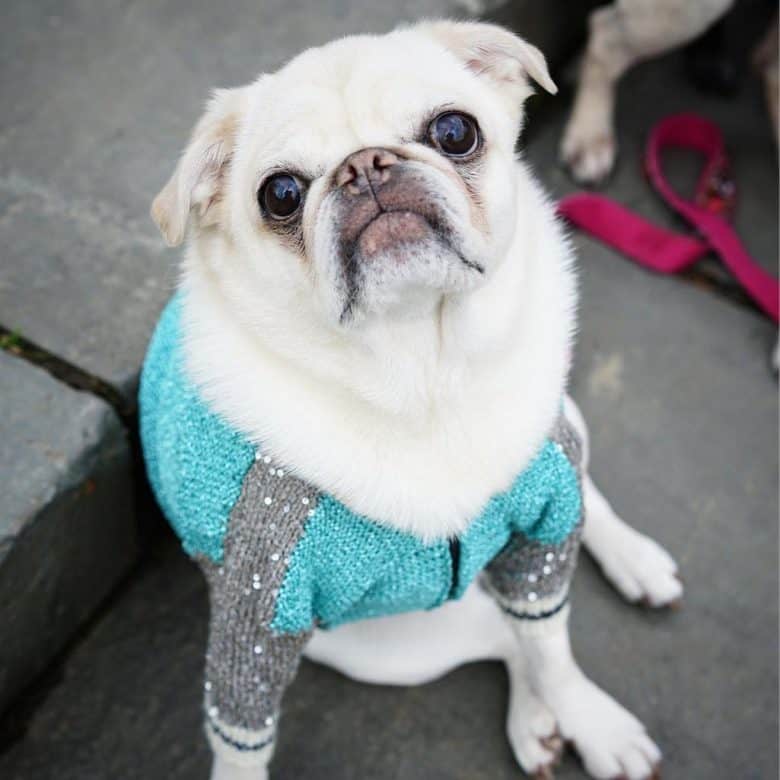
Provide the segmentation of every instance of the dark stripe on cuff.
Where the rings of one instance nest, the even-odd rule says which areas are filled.
[[[568,602],[568,594],[557,606],[547,611],[539,613],[527,613],[519,612],[504,604],[500,604],[502,610],[514,618],[526,620],[541,620],[549,618],[561,611]]]
[[[274,740],[274,735],[269,736],[260,742],[252,744],[240,742],[230,737],[219,728],[213,720],[210,719],[207,721],[209,726],[219,738],[227,744],[236,749],[243,752],[258,751],[271,744]]]

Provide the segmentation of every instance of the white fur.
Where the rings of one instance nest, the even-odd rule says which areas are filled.
[[[379,38],[360,36],[303,53],[278,73],[225,96],[232,111],[240,104],[237,136],[221,199],[227,205],[226,230],[197,229],[187,251],[182,286],[186,294],[184,323],[189,371],[209,402],[232,423],[296,471],[360,513],[428,539],[460,532],[492,495],[505,488],[536,452],[557,414],[569,366],[574,319],[575,290],[569,251],[550,204],[524,165],[514,159],[514,142],[521,120],[519,106],[508,106],[504,89],[490,88],[490,79],[474,73],[422,28],[401,31]],[[439,292],[424,268],[410,256],[407,286],[430,291],[430,303],[414,311],[372,311],[357,327],[343,328],[327,301],[335,286],[327,267],[334,264],[325,182],[328,174],[348,154],[367,145],[399,146],[431,111],[446,103],[476,115],[486,140],[480,192],[488,230],[474,226],[463,198],[457,198],[431,163],[429,176],[436,177],[466,244],[486,266],[486,279]],[[305,203],[304,224],[309,254],[305,263],[258,223],[256,188],[264,170],[293,164],[316,175]],[[422,162],[437,155],[411,141],[405,145]],[[528,95],[526,86],[512,94]],[[415,56],[398,57],[399,49]]]
[[[268,770],[266,766],[242,766],[231,761],[226,757],[215,752],[211,775],[211,780],[266,780],[269,776]]]
[[[323,488],[360,513],[428,538],[461,532],[492,494],[504,489],[533,456],[553,423],[564,390],[573,324],[574,287],[567,250],[552,211],[523,166],[517,164],[519,199],[516,239],[507,259],[488,282],[468,298],[443,302],[439,321],[412,321],[375,326],[371,337],[382,342],[382,351],[356,348],[333,356],[331,373],[340,367],[344,374],[336,381],[283,360],[273,345],[244,330],[200,262],[200,245],[191,245],[184,285],[187,297],[184,317],[189,367],[210,402],[230,421],[274,453],[275,459],[292,464],[297,474]],[[294,322],[289,322],[288,341],[296,338]],[[324,355],[330,354],[334,345],[321,344]],[[311,352],[321,346],[312,338]]]
[[[171,243],[178,242],[189,219],[192,231],[183,271],[185,351],[189,373],[214,409],[296,472],[362,514],[427,539],[460,533],[494,493],[506,488],[536,452],[559,414],[570,362],[576,294],[570,252],[550,203],[524,164],[515,159],[514,142],[522,121],[521,102],[529,93],[526,72],[551,91],[555,89],[539,51],[497,27],[441,23],[424,25],[379,37],[359,36],[303,53],[282,70],[247,87],[217,93],[171,180],[155,202],[153,214]],[[423,682],[467,661],[497,657],[507,662],[512,688],[507,732],[519,763],[529,771],[546,770],[560,745],[552,738],[555,727],[576,743],[594,777],[608,777],[616,765],[632,780],[647,778],[659,754],[635,719],[585,678],[571,656],[564,612],[547,622],[547,633],[514,630],[493,601],[474,585],[463,599],[434,611],[374,620],[315,635],[308,654],[361,680],[402,684]],[[330,175],[346,156],[369,145],[400,149],[413,158],[446,206],[462,250],[485,266],[484,277],[469,276],[444,249],[433,258],[425,245],[410,253],[400,273],[378,269],[373,292],[356,321],[347,326],[338,319],[338,271],[329,188]],[[587,538],[606,573],[632,598],[645,595],[656,604],[680,594],[669,583],[673,565],[652,542],[628,532],[587,479],[584,499],[592,528]],[[414,128],[445,104],[477,117],[486,143],[473,199],[435,152],[414,139]],[[300,256],[265,225],[257,206],[257,189],[267,172],[293,166],[312,179],[302,219],[306,253]],[[217,780],[267,776],[264,767],[254,774],[219,753],[213,769]]]

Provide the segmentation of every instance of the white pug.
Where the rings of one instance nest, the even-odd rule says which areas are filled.
[[[556,92],[540,51],[501,28],[477,23],[431,22],[379,36],[356,36],[304,52],[278,71],[245,87],[216,93],[167,185],[154,202],[153,215],[170,245],[189,237],[178,294],[163,317],[145,365],[141,393],[142,434],[150,477],[161,504],[210,581],[212,612],[206,687],[207,732],[215,752],[214,779],[265,778],[272,751],[279,701],[302,652],[357,679],[388,684],[419,684],[473,659],[501,658],[508,667],[512,691],[506,730],[519,763],[527,772],[548,778],[564,739],[573,742],[592,777],[641,779],[653,776],[661,755],[638,721],[583,674],[572,657],[566,628],[568,586],[585,508],[584,542],[625,597],[660,607],[680,599],[682,588],[669,554],[618,519],[586,474],[585,428],[574,404],[564,396],[575,327],[575,289],[571,253],[549,200],[514,150],[531,79]]]

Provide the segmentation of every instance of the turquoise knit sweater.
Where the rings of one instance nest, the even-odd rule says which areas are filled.
[[[183,299],[177,294],[166,307],[151,342],[142,373],[140,393],[140,430],[149,478],[158,502],[190,555],[200,560],[212,589],[212,616],[207,687],[212,738],[225,737],[225,724],[262,729],[273,723],[283,687],[293,674],[303,642],[315,626],[331,627],[345,622],[406,611],[435,608],[449,599],[459,597],[484,569],[509,612],[538,620],[534,605],[560,593],[555,610],[563,603],[576,547],[581,511],[576,444],[561,422],[507,489],[491,497],[458,539],[423,540],[363,516],[324,491],[295,476],[295,464],[280,463],[207,406],[185,371],[180,324]]]

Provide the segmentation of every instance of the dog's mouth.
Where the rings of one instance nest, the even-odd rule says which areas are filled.
[[[411,306],[431,291],[453,289],[465,285],[463,274],[467,277],[484,275],[485,268],[465,251],[461,230],[452,221],[456,217],[422,174],[414,168],[403,168],[400,164],[393,167],[393,177],[386,182],[373,183],[358,195],[340,190],[334,194],[337,209],[334,221],[337,226],[335,250],[339,265],[338,282],[342,306],[339,319],[343,325],[352,319],[357,309],[382,307],[392,300]]]
[[[372,269],[381,277],[397,268],[399,273],[403,273],[403,267],[429,253],[435,255],[443,251],[470,273],[485,274],[485,268],[479,263],[468,259],[461,251],[450,227],[432,209],[422,213],[405,207],[389,210],[382,210],[369,218],[352,240],[343,242],[342,246],[344,293],[343,306],[339,319],[342,326],[351,320],[361,297],[361,289],[368,278],[374,276]]]
[[[369,261],[383,253],[398,255],[391,250],[410,244],[421,242],[435,238],[440,234],[425,216],[414,211],[402,210],[383,211],[369,221],[360,233],[356,242],[356,248],[364,260]],[[394,256],[395,260],[402,260],[402,256]]]
[[[453,239],[453,232],[435,211],[428,209],[424,212],[406,208],[380,209],[364,223],[353,237],[342,242],[342,252],[345,274],[348,278],[356,274],[359,262],[370,262],[379,257],[388,258],[397,263],[403,263],[409,252],[414,247],[436,242],[445,246],[456,256],[463,265],[480,274],[484,274],[485,269],[480,263],[470,260],[464,256]]]

